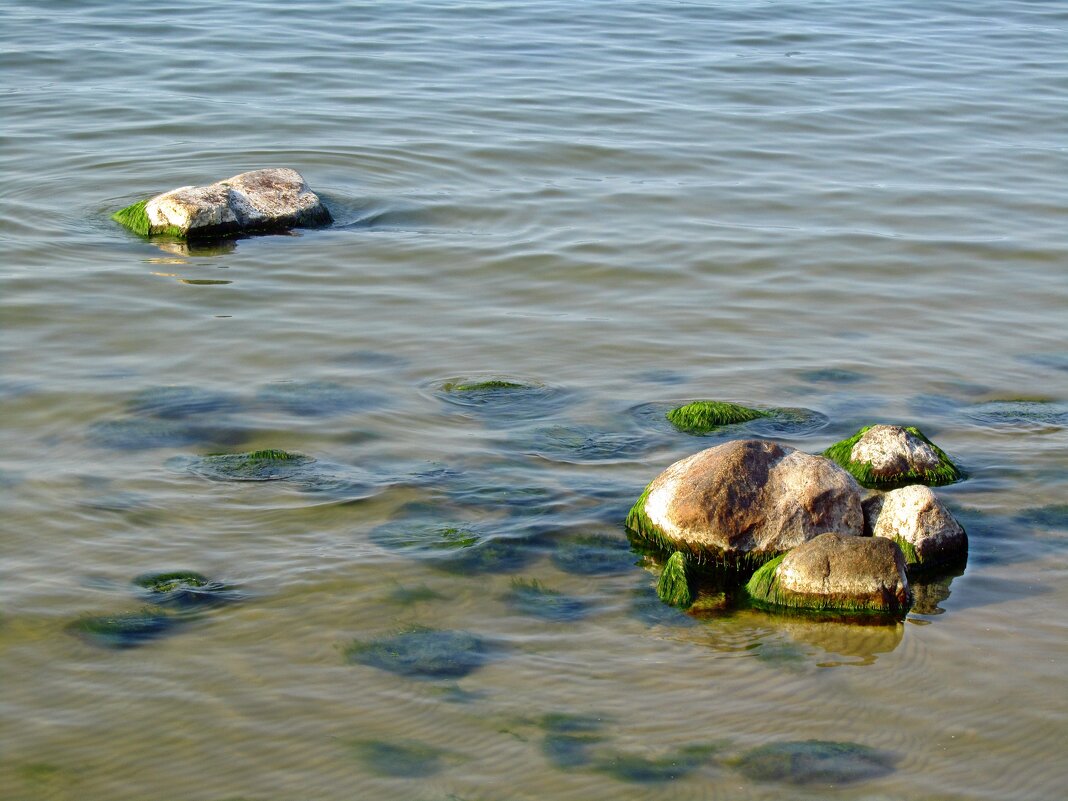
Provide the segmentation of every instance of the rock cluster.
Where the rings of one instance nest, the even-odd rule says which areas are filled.
[[[960,563],[967,551],[966,533],[929,488],[917,482],[866,498],[850,467],[862,463],[862,475],[892,485],[924,475],[934,483],[945,477],[946,464],[960,476],[946,455],[916,429],[874,425],[826,452],[835,459],[809,455],[790,447],[766,440],[736,440],[699,452],[670,466],[649,484],[628,515],[626,524],[636,538],[670,554],[657,589],[665,603],[686,607],[699,595],[689,583],[704,564],[733,569],[757,568],[745,587],[749,598],[757,605],[846,612],[871,611],[896,615],[905,614],[913,603],[908,573]]]
[[[275,231],[298,227],[314,227],[328,224],[333,221],[329,212],[297,171],[285,168],[272,168],[248,172],[205,186],[187,186],[178,188],[132,205],[115,213],[112,218],[142,236],[162,234],[182,239],[223,237],[241,233]]]

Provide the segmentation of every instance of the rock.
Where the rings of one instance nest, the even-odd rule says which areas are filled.
[[[175,630],[179,622],[177,618],[152,609],[145,609],[140,611],[107,615],[85,617],[69,625],[67,630],[90,643],[104,648],[125,649],[139,646],[170,633]]]
[[[852,474],[863,487],[878,489],[891,489],[912,484],[922,484],[936,486],[955,482],[963,479],[963,474],[952,462],[947,455],[916,428],[890,425],[876,425],[863,428],[851,437],[827,448],[823,455],[832,460]]]
[[[285,168],[270,168],[240,174],[229,179],[206,186],[184,186],[134,204],[115,213],[112,218],[142,236],[163,234],[182,239],[222,237],[238,233],[285,230],[289,228],[322,226],[332,222],[331,216],[316,194],[311,191],[300,174],[294,170]]]
[[[736,440],[699,452],[670,466],[648,486],[627,517],[628,529],[665,550],[682,551],[699,562],[711,561],[729,564],[763,562],[826,531],[858,536],[864,534],[860,486],[832,461],[765,440]]]
[[[799,785],[852,783],[872,779],[889,774],[893,770],[896,758],[891,754],[857,743],[807,740],[775,743],[755,748],[733,761],[733,765],[744,775],[752,780],[784,782]]]
[[[414,628],[397,634],[366,642],[356,641],[346,649],[345,655],[349,662],[373,667],[409,677],[422,679],[463,678],[486,663],[489,653],[488,644],[479,637],[465,632],[422,628]]]
[[[868,499],[863,506],[868,527],[874,536],[890,539],[899,545],[909,567],[926,567],[956,563],[966,557],[968,544],[966,535],[963,529],[929,487],[918,485],[911,485]]]
[[[847,536],[835,533],[827,533],[810,540],[760,568],[745,586],[750,598],[759,605],[791,607],[800,609],[905,613],[912,604],[904,557],[899,547],[889,539]]]

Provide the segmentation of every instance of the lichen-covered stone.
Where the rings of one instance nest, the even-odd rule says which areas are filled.
[[[113,218],[140,235],[162,234],[182,238],[222,237],[236,233],[266,231],[325,225],[332,221],[331,216],[316,194],[312,192],[299,173],[289,168],[268,168],[240,174],[226,180],[205,186],[185,186],[161,194],[116,212]]]
[[[832,461],[765,440],[736,440],[699,452],[670,466],[648,486],[627,517],[627,527],[664,550],[681,551],[699,561],[758,564],[824,532],[861,536],[863,532],[860,486]]]
[[[850,536],[828,533],[816,537],[763,566],[755,573],[746,586],[750,598],[759,605],[813,610],[868,611],[896,614],[907,612],[911,604],[911,596],[904,557],[899,547],[890,539]]]
[[[869,499],[863,503],[867,525],[874,536],[890,539],[899,544],[909,567],[929,567],[960,562],[966,556],[968,544],[964,530],[930,488],[922,485],[909,485]]]
[[[912,484],[922,484],[934,486],[952,483],[963,478],[963,474],[942,450],[935,445],[917,428],[892,425],[875,425],[860,429],[855,435],[828,448],[823,454],[844,468],[865,487],[879,489],[891,489]]]

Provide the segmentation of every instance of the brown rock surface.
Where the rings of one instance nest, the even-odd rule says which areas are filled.
[[[793,607],[824,609],[865,609],[883,611],[906,611],[912,603],[904,558],[897,545],[886,538],[853,537],[828,532],[796,547],[785,555],[775,570],[773,581],[762,583],[767,590],[765,597],[756,599]],[[749,585],[755,585],[759,573]]]
[[[919,473],[937,468],[940,463],[940,457],[930,445],[901,426],[887,425],[876,425],[868,429],[854,445],[850,455],[852,461],[870,464],[873,472],[879,476],[892,476],[908,473]]]
[[[785,445],[763,440],[736,440],[699,452],[670,466],[651,483],[628,517],[629,528],[661,545],[702,557],[731,561],[745,555],[762,561],[828,531],[852,537],[864,534],[860,487],[849,474],[826,458],[810,455]]]

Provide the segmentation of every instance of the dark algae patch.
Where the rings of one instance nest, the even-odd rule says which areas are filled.
[[[713,755],[719,749],[719,745],[709,744],[686,746],[674,752],[654,757],[630,752],[619,752],[599,757],[594,764],[595,769],[618,780],[633,783],[663,783],[686,777],[710,762]]]
[[[314,460],[306,456],[277,449],[266,449],[246,453],[226,454],[212,454],[201,458],[198,464],[194,466],[194,472],[214,480],[245,481],[265,481],[287,479],[296,477],[301,473],[301,469]]]
[[[890,754],[856,743],[812,740],[775,743],[755,748],[732,762],[733,766],[751,780],[783,782],[798,785],[833,784],[847,784],[881,777],[893,771],[896,759]]]
[[[356,740],[352,745],[359,759],[367,769],[379,776],[403,778],[429,777],[438,773],[444,768],[444,758],[448,752],[416,741]]]
[[[632,569],[636,560],[627,541],[606,535],[588,534],[569,538],[558,543],[554,549],[551,556],[553,563],[564,572],[581,575],[604,575],[625,573]]]
[[[513,579],[510,589],[504,597],[505,603],[515,612],[553,622],[565,622],[580,619],[588,614],[590,608],[583,600],[569,596],[546,586],[536,579]]]
[[[481,534],[463,524],[437,524],[425,521],[400,520],[387,523],[374,529],[370,535],[371,541],[385,548],[393,550],[437,552],[469,548],[481,542],[483,538]]]
[[[223,414],[240,410],[240,401],[230,393],[189,386],[172,385],[153,387],[141,391],[128,402],[128,410],[135,414],[151,416],[164,419],[181,419],[200,415]]]
[[[529,565],[536,555],[535,551],[523,539],[506,537],[490,538],[473,546],[453,553],[434,564],[436,568],[447,572],[464,575],[476,575],[496,573],[511,573],[522,569]]]
[[[992,401],[975,405],[967,408],[963,413],[974,422],[988,427],[1015,429],[1058,429],[1068,425],[1068,404],[1038,399],[1022,398]]]
[[[726,425],[748,422],[766,416],[766,412],[727,402],[702,400],[690,403],[667,412],[666,417],[678,430],[688,433],[700,435],[706,434]]]
[[[448,382],[442,384],[442,390],[446,392],[490,392],[504,390],[519,390],[533,388],[532,385],[506,380],[493,379],[495,380]]]
[[[142,645],[173,632],[179,623],[178,619],[162,612],[150,609],[145,609],[137,612],[85,617],[71,624],[68,630],[91,644],[110,649],[126,649]]]
[[[863,486],[870,489],[889,490],[913,484],[924,484],[930,486],[940,486],[957,482],[964,478],[964,474],[952,461],[949,456],[930,440],[916,427],[904,427],[907,432],[928,445],[938,457],[939,463],[933,468],[881,475],[874,470],[870,462],[857,462],[852,460],[852,451],[857,442],[874,426],[865,426],[849,438],[831,446],[823,452],[823,456],[830,459],[846,470]]]
[[[545,732],[542,742],[542,753],[551,764],[560,769],[570,769],[588,766],[594,759],[591,749],[606,740],[602,733],[603,721],[598,717],[568,713],[550,713],[541,718],[540,725]]]
[[[235,590],[194,571],[173,571],[170,572],[143,574],[135,578],[133,583],[144,591],[147,600],[156,605],[167,607],[175,607],[184,609],[214,606],[237,600],[238,596]]]
[[[344,651],[347,661],[418,679],[460,679],[483,666],[489,657],[489,647],[483,639],[466,632],[425,628],[413,628],[393,635],[368,641],[355,641]]]
[[[378,391],[348,386],[339,383],[324,381],[281,381],[264,385],[257,394],[257,399],[262,405],[300,417],[321,417],[369,410],[382,405],[384,398]]]

